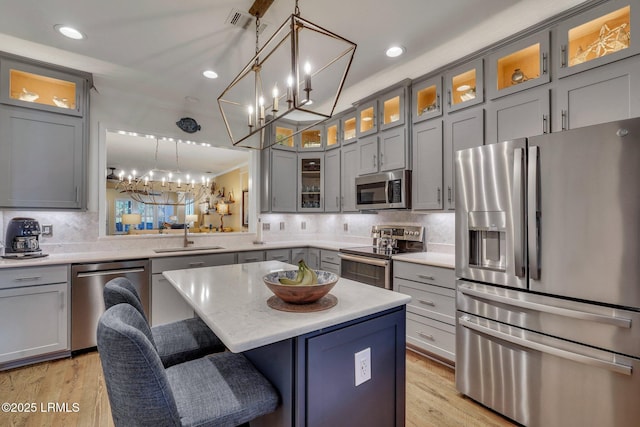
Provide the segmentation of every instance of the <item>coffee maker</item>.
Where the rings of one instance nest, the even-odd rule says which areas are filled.
[[[43,254],[40,248],[39,241],[39,237],[41,233],[40,225],[38,221],[32,218],[17,217],[10,220],[5,235],[5,254],[1,257],[14,259],[19,258],[35,258],[47,256],[47,254]]]

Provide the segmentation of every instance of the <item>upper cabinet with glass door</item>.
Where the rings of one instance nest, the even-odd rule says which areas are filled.
[[[563,77],[640,53],[640,42],[632,39],[632,29],[637,35],[640,28],[640,4],[636,1],[624,1],[614,0],[562,22],[558,27],[557,42],[559,46],[557,50],[559,56],[557,75]]]
[[[518,41],[503,48],[491,54],[488,59],[489,70],[487,80],[487,90],[489,98],[492,99],[530,88],[550,81],[550,74],[548,69],[549,47],[549,31],[542,32]]]
[[[298,126],[302,130],[299,135],[299,151],[320,151],[324,149],[323,145],[323,141],[324,125],[318,124],[314,126],[307,129],[303,129],[309,125],[304,123],[299,123]]]
[[[342,143],[346,144],[357,141],[357,135],[358,119],[357,112],[354,110],[350,110],[343,114],[340,120],[342,135]]]
[[[438,76],[418,83],[414,83],[412,87],[412,118],[415,123],[442,115],[441,98],[442,90],[442,77]]]
[[[0,102],[7,104],[82,117],[86,111],[85,92],[88,80],[82,76],[15,60],[2,58],[0,65]]]
[[[297,124],[283,120],[279,120],[271,125],[274,141],[272,148],[289,150],[296,151],[295,137],[294,135],[297,130]]]
[[[454,111],[484,102],[483,63],[483,59],[478,59],[468,63],[457,67],[446,73],[445,80],[447,89],[448,107],[449,112]]]
[[[383,95],[379,98],[380,112],[380,130],[384,130],[393,127],[405,124],[406,108],[405,107],[407,87],[402,87],[391,91]]]
[[[378,131],[377,118],[377,100],[375,99],[360,105],[357,110],[358,123],[357,130],[357,138],[376,133]]]
[[[340,119],[334,119],[326,123],[325,128],[325,148],[328,149],[336,148],[340,147]]]

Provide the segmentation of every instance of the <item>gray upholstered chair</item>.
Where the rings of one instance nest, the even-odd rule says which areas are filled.
[[[242,354],[223,352],[172,366],[165,369],[152,343],[151,331],[145,319],[136,309],[127,304],[119,304],[110,308],[101,316],[97,331],[97,344],[109,398],[114,424],[118,426],[214,426],[219,427],[240,425],[275,410],[279,401],[278,394],[273,387]]]
[[[224,351],[226,347],[220,340],[200,318],[195,317],[188,319],[151,327],[152,341],[165,367],[202,357],[212,353]],[[143,317],[149,323],[144,313],[140,298],[135,287],[127,278],[120,277],[111,280],[106,285],[103,292],[104,301],[106,309],[118,304],[125,303],[134,307]]]

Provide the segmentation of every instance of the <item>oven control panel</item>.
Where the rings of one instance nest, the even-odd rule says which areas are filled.
[[[419,242],[424,242],[424,226],[398,225],[374,225],[371,230],[371,234],[374,239],[384,239],[401,240]]]

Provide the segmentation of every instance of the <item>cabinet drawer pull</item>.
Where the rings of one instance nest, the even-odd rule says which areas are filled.
[[[422,279],[429,280],[434,280],[434,277],[433,276],[429,276],[421,274],[418,274],[417,276]]]
[[[424,305],[433,306],[435,307],[435,303],[433,301],[427,300],[419,300],[419,304],[420,303]]]
[[[323,258],[326,260],[332,261],[336,258],[334,257],[332,257],[326,256]]]
[[[274,259],[282,259],[285,257],[281,255],[275,255],[271,257]]]
[[[245,262],[250,261],[256,261],[259,259],[257,258],[253,257],[255,258],[245,258]]]
[[[36,281],[42,279],[42,276],[33,276],[31,277],[21,277],[14,279],[15,281],[19,282],[32,281]]]
[[[187,265],[190,267],[194,267],[203,266],[204,264],[204,262],[191,262]]]
[[[435,341],[433,335],[427,334],[420,332],[418,333],[420,337],[433,341]]]

